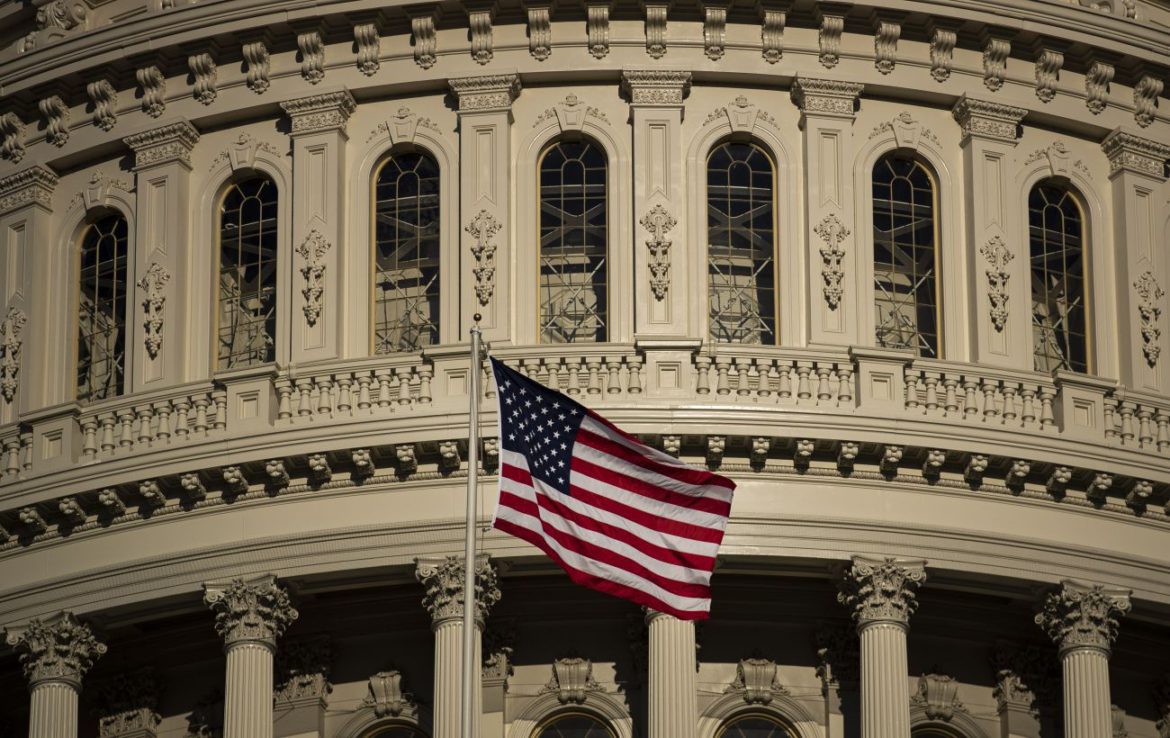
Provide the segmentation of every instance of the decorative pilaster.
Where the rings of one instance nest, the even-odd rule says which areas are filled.
[[[803,133],[807,202],[806,246],[808,253],[805,286],[810,306],[808,339],[817,344],[850,345],[866,342],[860,336],[857,273],[858,254],[850,225],[854,222],[854,200],[851,187],[854,140],[853,125],[857,104],[863,88],[860,84],[831,80],[796,77],[790,95],[801,112],[800,123]]]
[[[633,241],[638,245],[634,254],[634,333],[639,336],[670,335],[688,335],[687,265],[681,261],[686,257],[681,249],[670,249],[671,242],[680,243],[686,240],[686,192],[682,167],[683,155],[681,129],[683,102],[691,86],[691,72],[664,70],[623,70],[622,85],[630,101],[633,134],[634,210],[635,227]]]
[[[354,99],[346,88],[339,89],[282,102],[281,106],[290,118],[293,144],[292,241],[296,255],[297,288],[291,294],[291,359],[294,363],[337,358],[341,355],[344,332],[343,325],[345,285],[341,272],[345,182],[346,123],[355,109]]]
[[[122,139],[134,151],[137,210],[135,243],[145,246],[135,250],[134,272],[139,289],[133,303],[132,335],[141,337],[127,348],[131,365],[130,380],[133,392],[178,384],[188,380],[188,342],[166,339],[167,328],[174,336],[183,330],[189,311],[189,279],[170,279],[170,275],[185,273],[190,253],[190,156],[200,137],[193,125],[184,119]]]
[[[265,575],[248,580],[236,579],[229,582],[205,584],[204,603],[215,613],[215,629],[225,641],[227,660],[224,707],[224,738],[273,738],[273,660],[277,640],[298,616],[285,590],[278,585],[274,576]]]
[[[851,610],[861,643],[861,694],[862,738],[903,738],[910,733],[909,695],[906,641],[910,617],[917,608],[916,592],[926,580],[925,562],[920,560],[876,559],[854,556],[842,584],[837,600]]]
[[[1119,367],[1116,375],[1125,386],[1138,391],[1162,394],[1170,391],[1170,370],[1160,360],[1162,338],[1157,331],[1157,300],[1150,300],[1159,291],[1157,286],[1170,284],[1170,268],[1157,235],[1163,224],[1164,208],[1157,194],[1165,181],[1165,165],[1170,156],[1170,145],[1131,134],[1119,128],[1111,132],[1101,144],[1109,160],[1113,213],[1113,240],[1118,246],[1115,250],[1115,266],[1118,303],[1110,318],[1109,332],[1117,336]],[[1098,374],[1109,376],[1109,367],[1098,367]]]
[[[1016,144],[1017,129],[1026,113],[1025,109],[963,97],[955,106],[952,112],[962,131],[961,143],[964,159],[963,174],[967,191],[984,193],[982,197],[970,198],[964,216],[964,225],[971,248],[967,251],[969,272],[977,282],[968,288],[974,297],[973,310],[972,359],[995,366],[1032,369],[1031,318],[1026,306],[1030,304],[1027,243],[1015,236],[1009,216],[1015,208],[1009,188],[1009,158]]]
[[[98,641],[88,626],[78,621],[72,613],[64,612],[46,619],[33,619],[25,625],[6,629],[6,643],[15,649],[30,687],[29,735],[36,738],[76,738],[78,734],[78,701],[83,679],[96,660],[106,652],[106,646]]]
[[[1048,595],[1034,620],[1057,645],[1061,663],[1064,700],[1064,729],[1066,738],[1091,738],[1112,735],[1112,716],[1108,664],[1112,645],[1118,636],[1119,619],[1131,610],[1130,590],[1098,585],[1091,586],[1068,580],[1061,583],[1061,589]]]
[[[509,339],[509,315],[511,295],[511,269],[494,267],[511,263],[512,222],[510,201],[512,189],[510,185],[512,104],[520,92],[519,75],[510,73],[450,79],[449,85],[458,102],[460,162],[460,254],[477,254],[475,259],[463,259],[458,281],[442,285],[443,295],[459,290],[461,305],[475,306],[475,310],[463,310],[456,321],[445,321],[440,332],[454,330],[454,335],[441,334],[441,342],[448,342],[467,335],[472,314],[481,313],[485,340]],[[489,244],[475,224],[494,223]]]
[[[696,665],[695,626],[693,621],[680,620],[670,615],[647,609],[645,617],[649,632],[649,696],[648,700],[649,738],[693,738],[695,734],[698,717],[695,684]]]
[[[98,686],[99,738],[155,738],[157,727],[161,719],[157,711],[159,687],[153,670],[148,668],[134,672],[118,674]]]
[[[462,664],[464,563],[460,557],[416,559],[416,576],[425,589],[423,604],[431,616],[435,642],[434,650],[433,737],[438,738],[459,738],[462,679]],[[475,663],[480,663],[482,656],[482,632],[488,613],[501,597],[495,568],[486,555],[477,558],[475,564],[475,586],[476,626],[474,656]],[[477,668],[474,675],[475,715],[481,714],[481,673]],[[480,720],[472,720],[478,729]]]

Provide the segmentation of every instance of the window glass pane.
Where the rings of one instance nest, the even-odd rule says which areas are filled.
[[[754,144],[729,142],[716,147],[709,156],[707,169],[708,227],[708,290],[710,335],[713,341],[753,344],[775,344],[777,340],[777,310],[775,256],[774,171],[772,163],[764,151]]]
[[[583,141],[559,141],[547,151],[540,164],[540,320],[541,342],[606,342],[608,333],[606,161],[604,152],[595,143]]]
[[[613,738],[613,733],[600,721],[590,716],[575,714],[558,718],[547,724],[536,734],[535,738]]]
[[[938,357],[938,310],[936,276],[936,224],[934,183],[931,174],[920,162],[906,155],[895,153],[882,158],[875,166],[873,176],[873,214],[875,317],[877,345],[885,347],[913,349],[919,356]]]
[[[735,719],[723,727],[719,734],[719,738],[793,738],[792,733],[780,722],[770,717],[761,715],[753,715]]]
[[[396,725],[384,728],[376,729],[367,735],[362,738],[426,738],[425,733],[415,727],[407,725]]]
[[[439,172],[436,160],[424,153],[406,152],[391,157],[379,171],[374,194],[375,240],[374,273],[374,351],[379,354],[403,351],[415,351],[438,342],[440,283],[440,239]]]
[[[1040,183],[1032,189],[1029,199],[1030,253],[1034,365],[1036,370],[1046,372],[1059,369],[1088,372],[1088,351],[1085,283],[1085,251],[1081,210],[1071,192],[1066,188],[1047,183]]]
[[[269,178],[260,176],[233,183],[225,193],[220,210],[220,252],[218,282],[217,365],[220,369],[238,368],[275,361],[277,282],[277,193],[275,185]]]
[[[127,221],[118,214],[97,219],[83,233],[80,250],[77,380],[77,399],[82,402],[102,400],[122,394],[124,386],[128,232]]]

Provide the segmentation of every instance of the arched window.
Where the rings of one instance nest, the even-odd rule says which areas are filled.
[[[963,734],[950,728],[946,728],[939,726],[929,725],[912,729],[911,734],[911,738],[963,738]]]
[[[912,349],[921,357],[939,357],[939,326],[937,279],[937,215],[935,179],[931,171],[914,157],[895,151],[876,162],[873,173],[874,307],[877,345],[885,347]]]
[[[108,215],[94,220],[82,233],[79,252],[79,288],[76,398],[81,402],[93,402],[121,395],[124,391],[126,336],[126,295],[128,284],[128,227],[126,219],[120,215]]]
[[[1046,180],[1033,187],[1028,198],[1034,369],[1045,372],[1060,369],[1082,372],[1089,371],[1088,355],[1086,273],[1085,263],[1086,255],[1083,212],[1076,195],[1068,188]]]
[[[775,252],[775,170],[772,161],[762,148],[752,143],[726,142],[712,149],[707,162],[707,211],[709,332],[713,341],[749,344],[777,344],[777,276]]]
[[[275,184],[268,176],[258,175],[234,182],[227,189],[221,201],[219,216],[218,306],[217,313],[217,365],[219,369],[233,369],[275,361],[278,289],[277,283],[278,242],[277,238],[278,196]]]
[[[439,342],[440,256],[440,173],[435,159],[424,152],[400,152],[389,157],[377,172],[374,188],[374,259],[373,282],[374,306],[374,352],[379,354],[417,350]]]
[[[428,738],[423,731],[412,725],[403,723],[376,728],[367,733],[362,734],[362,738]]]
[[[557,141],[546,150],[539,164],[540,178],[539,224],[540,228],[540,341],[549,343],[608,341],[608,284],[607,160],[600,146],[586,139]]]
[[[538,727],[532,738],[614,738],[614,732],[601,721],[581,712],[558,716]]]
[[[717,734],[717,738],[795,738],[793,731],[776,718],[763,714],[751,714],[735,718],[724,725]]]

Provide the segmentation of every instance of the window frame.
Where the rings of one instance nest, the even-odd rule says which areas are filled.
[[[745,710],[738,711],[724,718],[715,729],[714,738],[727,738],[727,730],[741,720],[754,718],[770,721],[788,733],[785,738],[800,738],[801,733],[796,728],[787,718],[771,710],[749,708]]]
[[[117,207],[106,205],[87,210],[68,241],[70,252],[70,311],[67,315],[69,340],[68,349],[70,372],[68,396],[85,407],[122,398],[133,391],[133,371],[136,343],[134,291],[136,271],[136,257],[134,240],[135,223],[128,213]],[[121,219],[126,227],[125,289],[121,330],[123,335],[122,380],[118,391],[111,396],[98,399],[83,399],[79,397],[78,373],[80,366],[81,323],[80,318],[81,299],[82,255],[84,240],[93,226],[100,220],[113,217]]]
[[[530,738],[540,738],[543,732],[558,722],[567,718],[576,717],[583,717],[595,721],[608,733],[608,738],[618,738],[619,734],[610,721],[595,713],[579,707],[574,707],[569,709],[555,711],[543,717],[536,725],[529,734]]]

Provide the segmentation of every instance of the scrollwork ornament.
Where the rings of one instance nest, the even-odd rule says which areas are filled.
[[[357,51],[357,67],[364,75],[369,77],[375,75],[380,67],[380,36],[377,24],[373,23],[356,24],[353,29],[355,44]]]
[[[587,33],[589,49],[592,56],[598,59],[604,58],[609,52],[609,3],[589,3],[587,7]]]
[[[423,604],[432,617],[432,627],[437,628],[445,622],[463,618],[464,588],[464,565],[461,558],[453,556],[439,559],[420,559],[416,561],[416,577],[425,588]],[[485,555],[475,560],[475,591],[476,621],[481,629],[492,607],[499,601],[501,594],[498,587],[496,569]]]
[[[932,34],[930,43],[931,77],[940,83],[948,80],[952,70],[954,48],[957,42],[957,34],[954,30],[939,28],[935,28]]]
[[[783,55],[783,35],[786,23],[786,12],[774,9],[761,8],[761,35],[762,57],[771,65],[779,62]]]
[[[215,629],[228,647],[240,642],[258,642],[271,646],[300,615],[293,607],[287,592],[277,584],[274,577],[267,576],[251,581],[235,579],[222,586],[205,585],[204,603],[215,613]]]
[[[980,253],[989,264],[985,272],[988,282],[988,294],[990,305],[990,318],[996,330],[1002,332],[1007,324],[1009,295],[1007,285],[1011,275],[1006,266],[1015,258],[1000,236],[994,236],[980,248]]]
[[[670,253],[672,241],[664,236],[678,224],[676,220],[661,204],[657,204],[640,220],[640,224],[652,236],[645,241],[650,254],[649,268],[651,290],[657,300],[664,300],[670,288]]]
[[[647,54],[654,59],[662,58],[667,52],[667,20],[668,6],[663,4],[646,4],[645,9],[645,29]]]
[[[1161,348],[1159,344],[1161,333],[1158,323],[1162,310],[1159,304],[1165,293],[1158,283],[1151,271],[1144,271],[1133,284],[1139,298],[1138,309],[1140,320],[1140,329],[1143,340],[1143,353],[1150,367],[1155,367],[1160,356]]]
[[[1045,598],[1042,609],[1035,617],[1035,621],[1054,641],[1062,654],[1069,651],[1082,648],[1093,649],[1109,652],[1118,634],[1120,618],[1128,613],[1132,607],[1128,590],[1097,585],[1089,586],[1065,580],[1060,590],[1051,593]]]
[[[493,239],[502,226],[488,210],[481,209],[464,229],[473,239],[470,249],[477,262],[473,270],[476,282],[475,291],[480,305],[485,306],[489,304],[494,293],[495,275],[495,262],[496,246]]]
[[[331,245],[318,230],[313,228],[296,250],[304,262],[300,270],[304,281],[302,292],[304,299],[303,311],[308,325],[314,326],[320,318],[323,308],[323,299],[325,288],[325,278],[326,268],[325,257],[331,247]]]
[[[116,110],[117,98],[116,91],[108,80],[100,79],[86,85],[87,94],[93,107],[93,124],[98,128],[107,132],[113,129],[117,121]]]
[[[157,358],[162,344],[162,331],[164,323],[165,294],[163,290],[170,280],[172,275],[157,261],[152,263],[137,285],[146,293],[143,302],[145,335],[144,340],[147,351],[151,359]]]
[[[14,401],[18,385],[23,330],[27,322],[26,313],[14,306],[10,306],[0,326],[0,394],[8,404]]]
[[[906,625],[918,606],[916,594],[926,579],[924,562],[900,560],[892,558],[878,559],[854,557],[842,583],[838,598],[839,602],[852,610],[854,620],[861,626],[874,622],[893,622]]]
[[[852,233],[834,213],[829,213],[813,230],[825,244],[820,250],[823,261],[822,277],[823,281],[823,296],[829,308],[834,310],[839,307],[844,294],[843,285],[844,274],[843,261],[846,253],[841,243]]]
[[[89,626],[77,620],[72,613],[66,612],[48,619],[32,619],[26,626],[6,631],[6,642],[15,649],[24,673],[31,686],[46,682],[65,682],[79,689],[82,679],[97,659],[106,653],[107,647],[97,640]]]

